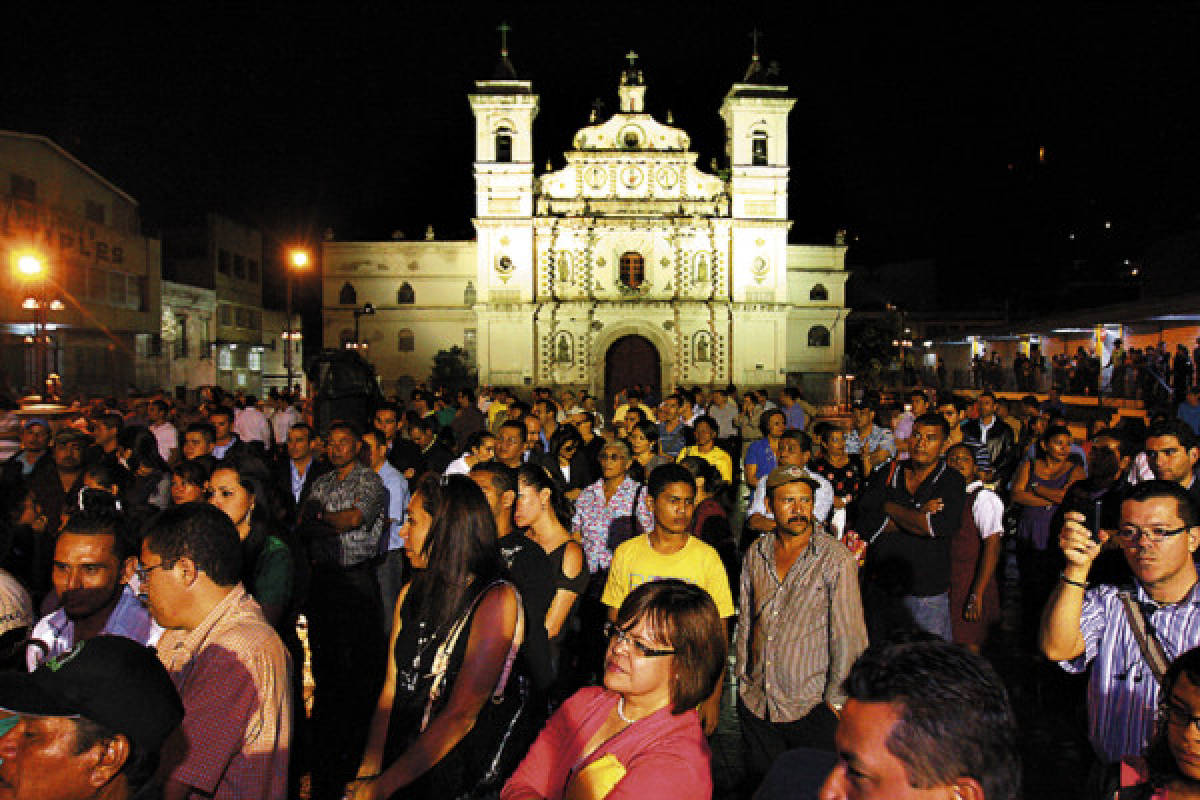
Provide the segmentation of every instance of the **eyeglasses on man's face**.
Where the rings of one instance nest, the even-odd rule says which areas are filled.
[[[612,645],[622,644],[633,649],[641,656],[647,658],[668,656],[675,654],[674,650],[652,648],[641,642],[612,622],[606,622],[604,632]]]
[[[1134,525],[1123,525],[1116,530],[1115,538],[1121,545],[1131,545],[1143,541],[1152,544],[1159,544],[1168,539],[1189,530],[1189,526],[1184,525],[1174,529],[1158,528],[1144,529]]]

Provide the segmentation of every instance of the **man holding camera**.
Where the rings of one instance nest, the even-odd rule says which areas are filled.
[[[1170,661],[1200,643],[1200,593],[1197,589],[1197,572],[1192,555],[1200,544],[1200,514],[1185,489],[1175,482],[1156,480],[1136,484],[1121,504],[1120,524],[1114,536],[1135,578],[1132,587],[1101,585],[1088,588],[1088,573],[1109,534],[1101,529],[1093,536],[1080,512],[1068,512],[1059,539],[1067,564],[1048,602],[1041,624],[1040,642],[1043,653],[1071,673],[1081,673],[1093,662],[1088,685],[1089,736],[1099,759],[1108,763],[1142,752],[1153,730],[1161,676]]]

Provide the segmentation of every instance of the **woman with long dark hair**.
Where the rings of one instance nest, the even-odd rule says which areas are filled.
[[[510,673],[524,635],[521,603],[514,586],[503,577],[503,564],[496,543],[496,527],[484,493],[469,477],[454,475],[443,478],[426,474],[414,485],[402,533],[415,576],[401,591],[396,604],[387,673],[358,775],[348,796],[357,800],[393,797],[403,789],[404,798],[466,798],[499,786],[516,763],[540,721],[522,714],[524,703],[523,683]],[[516,725],[519,735],[506,736]]]
[[[552,599],[544,621],[554,670],[559,673],[560,647],[577,607],[578,600],[588,586],[589,574],[585,567],[583,549],[569,534],[573,509],[546,471],[539,466],[526,464],[518,470],[517,495],[514,511],[514,520],[517,528],[523,528],[526,536],[536,542],[547,555],[545,580],[552,589]]]
[[[591,483],[592,477],[587,467],[585,458],[574,458],[583,446],[582,436],[573,425],[565,424],[558,426],[550,438],[548,451],[540,455],[540,462],[549,473],[560,493],[572,502],[577,499],[583,489]]]
[[[269,478],[254,459],[221,461],[206,483],[209,503],[225,512],[234,524],[242,543],[242,583],[259,604],[266,618],[277,630],[294,619],[291,613],[295,578],[294,559],[288,545],[272,531],[273,515],[267,488]]]

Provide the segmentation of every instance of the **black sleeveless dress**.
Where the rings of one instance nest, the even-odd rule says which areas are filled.
[[[397,793],[396,797],[448,800],[486,796],[476,790],[482,788],[498,791],[525,754],[537,733],[540,722],[529,699],[528,680],[514,669],[499,695],[495,694],[485,702],[472,728],[449,753],[415,782]],[[397,666],[396,690],[384,750],[385,769],[413,743],[420,734],[435,676],[433,672],[434,659],[451,634],[456,619],[439,630],[431,630],[428,623],[414,619],[411,613],[412,605],[406,601],[401,610],[402,628],[397,638],[394,654]],[[479,597],[488,589],[506,582],[497,581],[486,586],[480,586],[467,596],[465,613],[471,615],[449,653],[445,674],[439,693],[429,710],[427,725],[444,707],[454,689],[454,684],[462,668]]]

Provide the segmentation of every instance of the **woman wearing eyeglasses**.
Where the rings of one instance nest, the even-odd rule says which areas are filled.
[[[501,800],[561,800],[642,797],[711,798],[710,754],[695,706],[711,695],[726,658],[725,630],[712,600],[704,590],[676,579],[648,582],[628,595],[607,631],[609,635],[602,687],[588,687],[577,692],[554,714],[502,792]]]
[[[1121,761],[1117,788],[1111,786],[1102,794],[1102,798],[1143,798],[1158,800],[1200,797],[1200,648],[1194,648],[1182,654],[1170,665],[1164,678],[1154,735],[1142,757],[1129,757]]]

